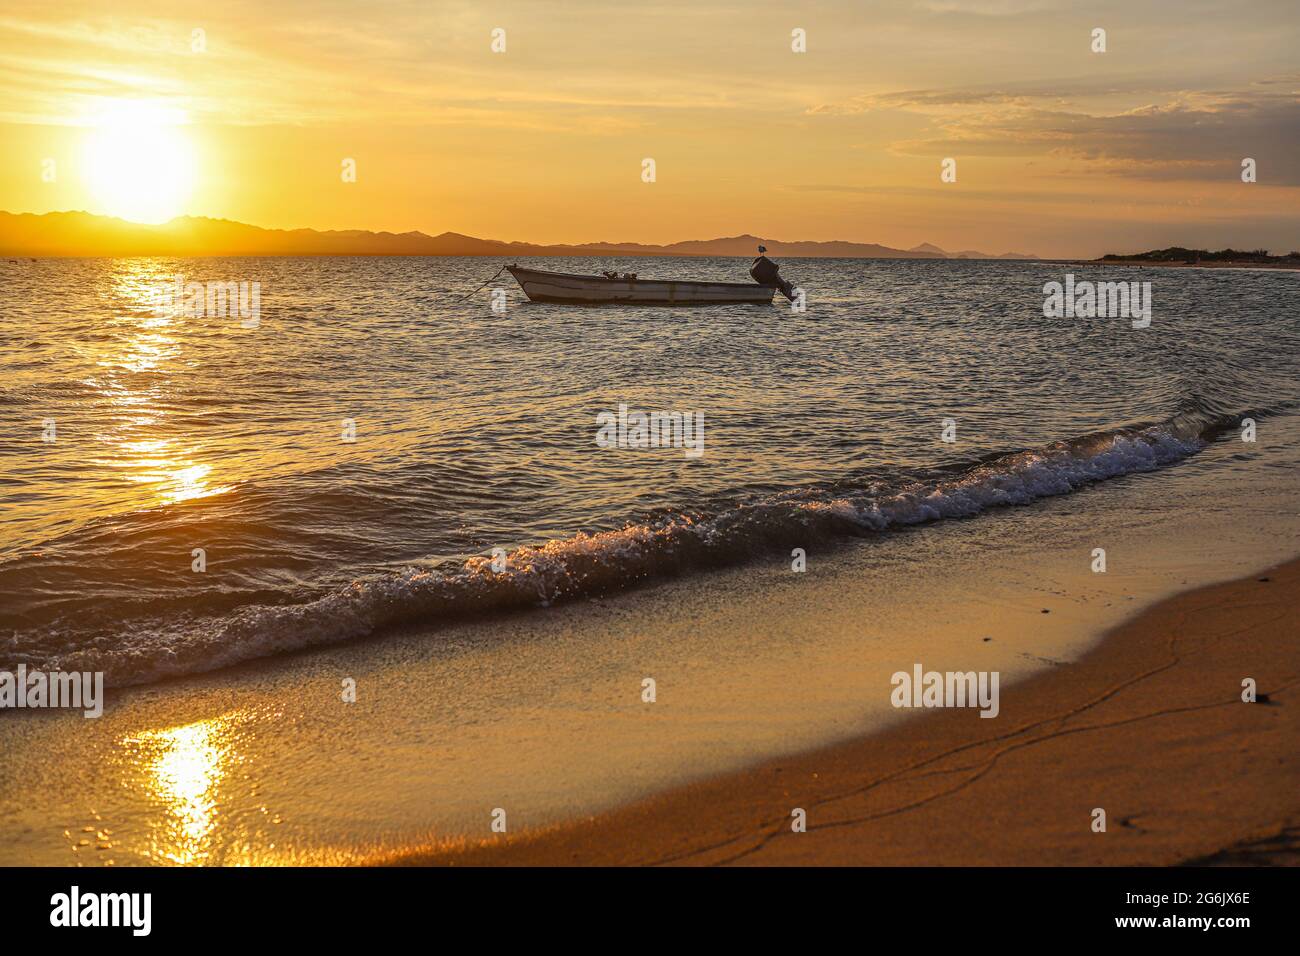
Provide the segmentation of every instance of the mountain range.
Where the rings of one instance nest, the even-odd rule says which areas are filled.
[[[596,242],[580,244],[538,244],[482,239],[451,232],[431,236],[417,231],[399,233],[358,230],[268,229],[233,221],[203,217],[179,217],[155,226],[81,212],[17,214],[0,211],[0,256],[279,256],[385,255],[526,257],[531,256],[754,256],[760,242],[774,258],[824,257],[833,258],[893,258],[1036,259],[1033,254],[1015,253],[992,255],[972,250],[950,253],[928,242],[906,250],[870,243],[839,241],[784,241],[747,235],[703,240],[689,240],[663,245],[622,242]]]

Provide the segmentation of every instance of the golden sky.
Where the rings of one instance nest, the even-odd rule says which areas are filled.
[[[834,239],[1071,257],[1172,245],[1300,249],[1300,6],[1293,0],[1145,2],[1034,0],[824,0],[820,2],[584,2],[580,0],[152,2],[77,3],[46,0],[0,12],[0,207],[21,213],[79,209],[149,221],[185,214],[228,218],[268,227],[443,232],[538,242],[669,241],[751,233],[779,239]],[[1258,183],[1241,182],[1241,161],[1257,161]],[[956,159],[957,182],[940,182],[941,162]],[[1106,53],[1091,50],[1093,29],[1106,30]],[[791,50],[794,29],[806,31],[806,53]],[[343,182],[343,160],[356,160],[356,182]],[[491,50],[495,28],[505,30],[505,52]],[[655,182],[641,180],[645,158],[655,160]]]

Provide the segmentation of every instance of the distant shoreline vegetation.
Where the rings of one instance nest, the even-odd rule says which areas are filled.
[[[1110,262],[1124,261],[1153,262],[1175,262],[1191,264],[1211,262],[1290,265],[1295,266],[1300,265],[1300,252],[1292,251],[1285,255],[1274,256],[1264,249],[1242,251],[1229,248],[1216,251],[1178,247],[1168,248],[1127,255],[1107,254],[1097,261]]]

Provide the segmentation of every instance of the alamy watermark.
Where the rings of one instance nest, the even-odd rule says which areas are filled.
[[[0,670],[0,709],[55,708],[83,709],[85,718],[99,718],[103,711],[103,672],[73,672],[28,670],[26,664],[19,664],[16,672]]]
[[[617,414],[608,411],[597,414],[595,421],[598,427],[595,442],[600,448],[681,448],[686,458],[700,458],[704,451],[704,415],[702,411],[657,411],[651,412],[629,411],[626,404],[620,402]]]
[[[81,891],[78,885],[72,885],[68,893],[56,893],[51,898],[50,925],[54,927],[127,927],[136,937],[148,936],[151,931],[151,913],[152,895],[148,892],[98,893]]]
[[[175,276],[173,285],[166,290],[164,301],[160,307],[164,314],[214,318],[237,317],[245,328],[257,328],[260,323],[260,281],[232,281],[186,282],[182,276]]]
[[[948,672],[924,671],[921,663],[916,663],[911,673],[903,671],[895,672],[891,678],[891,703],[895,708],[914,707],[980,707],[980,718],[995,718],[999,712],[999,672]]]
[[[1073,274],[1066,274],[1064,283],[1049,281],[1043,287],[1044,301],[1043,316],[1047,318],[1130,318],[1134,329],[1147,328],[1151,322],[1151,282],[1076,282]]]

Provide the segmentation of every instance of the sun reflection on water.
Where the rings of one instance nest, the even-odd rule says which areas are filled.
[[[156,504],[169,504],[221,494],[233,486],[211,481],[213,465],[196,460],[198,450],[181,438],[166,433],[174,429],[176,392],[172,377],[185,353],[177,324],[184,320],[171,305],[170,293],[176,278],[167,263],[147,260],[130,260],[117,263],[118,269],[106,285],[103,295],[117,316],[110,322],[112,342],[95,360],[102,374],[89,382],[99,392],[101,401],[116,418],[116,426],[96,436],[108,449],[98,464],[120,471],[125,481],[146,487]]]
[[[241,719],[238,713],[123,739],[122,744],[135,762],[146,769],[145,784],[164,812],[154,830],[150,855],[156,860],[185,865],[205,862],[212,852],[212,840],[219,816],[218,791],[222,780],[237,759],[233,747],[236,728]]]

